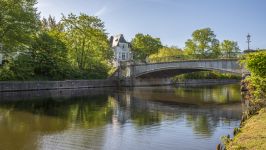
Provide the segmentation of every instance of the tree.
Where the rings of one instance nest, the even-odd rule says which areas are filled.
[[[203,28],[205,29],[200,29],[193,32],[192,37],[192,39],[188,39],[185,44],[185,50],[186,54],[193,56],[191,57],[202,58],[214,58],[219,56],[220,54],[219,44],[219,40],[215,38],[217,37],[216,36],[213,31],[209,28]]]
[[[57,34],[62,34],[64,33],[63,24],[62,26],[61,22],[57,22],[55,18],[56,17],[52,17],[50,14],[48,18],[43,18],[41,21],[41,30],[52,32],[57,32]]]
[[[30,56],[34,63],[34,72],[37,76],[44,77],[50,79],[62,79],[66,78],[66,72],[68,64],[67,55],[67,50],[66,46],[61,40],[57,38],[53,35],[50,33],[44,32],[35,37],[35,38],[33,43],[30,49]]]
[[[134,59],[138,60],[145,61],[145,60],[149,55],[157,53],[160,48],[162,48],[162,44],[159,38],[155,38],[147,34],[148,35],[144,35],[140,33],[139,33],[137,34],[136,34],[134,38],[133,38],[131,42],[132,46],[132,50],[134,53]]]
[[[158,52],[158,53],[153,54],[149,56],[149,60],[155,62],[167,61],[176,60],[182,58],[183,52],[182,50],[176,47],[169,47],[165,46],[165,47],[160,48]]]
[[[266,78],[266,51],[260,51],[258,52],[253,53],[249,53],[245,55],[244,55],[241,61],[251,73],[252,74],[255,76],[261,77],[262,78]]]
[[[89,16],[85,14],[80,14],[80,17],[73,14],[69,14],[67,17],[63,16],[62,20],[62,24],[65,30],[65,42],[67,44],[69,51],[69,57],[71,61],[72,65],[77,66],[81,70],[85,70],[90,72],[94,72],[96,68],[99,64],[103,65],[102,70],[104,68],[108,71],[107,67],[113,56],[113,52],[110,47],[107,35],[106,35],[104,27],[104,23],[98,18],[93,16]]]
[[[39,26],[39,16],[37,12],[37,9],[33,6],[36,4],[36,0],[0,0],[0,42],[3,46],[3,51],[1,52],[7,55],[8,55],[12,52],[22,51],[26,50],[29,46],[31,42],[32,36],[38,30]]]
[[[258,101],[262,101],[263,104],[265,104],[266,92],[266,51],[258,51],[260,52],[255,52],[246,54],[242,56],[241,62],[251,74],[251,76],[246,78],[244,81],[246,82],[248,90],[250,94],[250,96],[256,100],[255,103],[255,104],[259,104],[260,102]],[[250,104],[254,103],[254,102],[250,101],[253,102]]]
[[[223,55],[223,57],[227,58],[236,57],[237,55],[240,51],[239,46],[238,48],[238,43],[234,41],[226,40],[225,40],[221,43],[220,48]]]

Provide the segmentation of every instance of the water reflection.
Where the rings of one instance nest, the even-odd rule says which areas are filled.
[[[66,92],[67,95],[61,94],[65,92],[57,91],[55,96],[48,92],[48,96],[33,98],[28,97],[28,101],[24,96],[20,100],[8,95],[12,100],[8,100],[6,96],[1,95],[0,112],[0,147],[4,149],[16,150],[19,149],[122,149],[176,149],[177,147],[181,149],[214,149],[219,140],[220,136],[230,133],[232,129],[238,125],[241,115],[240,93],[238,85],[222,85],[216,86],[181,88],[166,87],[140,88],[121,90],[111,90],[98,92],[86,91],[80,92],[85,94],[78,97],[74,96],[79,91]]]

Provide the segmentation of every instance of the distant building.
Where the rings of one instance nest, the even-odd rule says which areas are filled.
[[[119,66],[121,62],[125,62],[131,60],[132,57],[130,43],[126,41],[123,35],[124,34],[119,34],[115,36],[111,36],[110,38],[110,42],[111,46],[114,51],[114,60],[113,62],[115,67]]]

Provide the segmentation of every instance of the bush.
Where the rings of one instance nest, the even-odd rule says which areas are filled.
[[[8,64],[6,64],[0,68],[0,81],[5,81],[12,80],[15,78],[14,71],[13,73],[11,69],[10,71],[10,68]]]

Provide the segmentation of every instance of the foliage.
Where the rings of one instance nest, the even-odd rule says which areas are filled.
[[[56,30],[60,32],[63,32],[63,27],[61,23],[56,21],[55,17],[52,17],[50,14],[49,16],[46,20],[46,18],[43,18],[41,21],[41,26],[42,30],[49,31],[54,31]]]
[[[5,81],[14,79],[15,74],[14,76],[14,74],[10,69],[9,65],[5,64],[1,69],[0,67],[0,81]]]
[[[34,73],[38,76],[44,76],[48,78],[55,79],[63,79],[67,77],[65,75],[66,67],[68,65],[67,54],[67,49],[64,43],[59,39],[55,37],[51,34],[44,32],[43,32],[36,37],[30,49],[30,57],[31,59],[34,63]]]
[[[203,29],[199,29],[193,32],[192,37],[192,39],[188,39],[185,44],[185,50],[186,54],[192,56],[190,57],[199,58],[217,58],[221,53],[219,46],[219,40],[216,39],[216,36],[213,31],[209,28],[205,28]]]
[[[6,51],[6,54],[13,55],[1,69],[0,67],[0,80],[52,80],[75,79],[85,79],[106,78],[111,67],[111,60],[113,55],[104,29],[104,25],[102,21],[96,17],[90,16],[83,14],[79,16],[71,14],[67,17],[63,16],[62,21],[58,22],[53,17],[49,16],[48,19],[44,18],[39,22],[41,27],[31,33],[32,34],[26,33],[30,37],[28,45],[26,45],[25,50],[21,52],[15,57],[11,51]],[[17,52],[20,47],[14,44],[14,48]]]
[[[10,62],[5,65],[9,67],[4,70],[7,70],[13,74],[9,80],[21,80],[42,79],[63,79],[67,78],[68,63],[67,60],[67,50],[64,43],[58,39],[46,32],[43,32],[34,38],[31,46],[28,51],[29,52],[22,53],[16,58]],[[5,80],[5,78],[1,78],[1,80]]]
[[[107,64],[111,59],[113,55],[109,43],[108,38],[105,32],[104,23],[98,18],[93,16],[89,16],[85,14],[80,14],[82,15],[78,16],[71,14],[67,17],[63,16],[62,21],[66,34],[65,35],[65,41],[68,47],[69,51],[69,57],[71,61],[72,65],[76,66],[82,70],[86,70],[94,68],[93,65],[99,62],[104,62]]]
[[[165,46],[165,47],[160,48],[158,52],[158,53],[153,54],[149,56],[149,61],[152,62],[156,62],[173,61],[178,59],[182,59],[183,55],[182,56],[183,52],[181,49],[180,49],[176,47],[169,47]]]
[[[3,54],[8,55],[12,53],[10,52],[24,51],[27,49],[31,42],[32,36],[33,35],[38,31],[39,26],[39,22],[37,10],[34,6],[36,4],[36,0],[0,0],[0,42],[3,46]]]
[[[243,85],[248,91],[245,95],[245,100],[246,98],[249,102],[249,107],[247,111],[246,113],[245,111],[245,119],[254,114],[259,110],[266,105],[266,74],[265,70],[266,64],[265,58],[266,60],[266,52],[264,51],[259,51],[261,52],[256,52],[247,54],[243,56],[241,62],[251,74],[251,75],[244,80]]]
[[[263,78],[265,78],[266,76],[266,51],[259,51],[261,52],[250,53],[246,55],[243,56],[241,60],[242,64],[244,64],[249,71],[250,71],[252,75],[257,76]]]
[[[140,33],[136,34],[134,38],[133,38],[131,42],[132,48],[132,50],[134,54],[134,58],[135,60],[146,61],[146,57],[147,59],[149,55],[151,55],[157,53],[160,48],[162,48],[162,44],[159,38],[155,38],[150,35],[146,35]]]
[[[266,114],[265,108],[266,102],[266,63],[266,51],[258,51],[260,52],[249,53],[243,56],[241,62],[251,74],[251,75],[244,80],[244,85],[247,86],[248,91],[245,95],[245,99],[248,100],[248,107],[247,111],[243,113],[242,121],[241,132],[236,135],[233,140],[226,144],[226,149],[263,149],[265,146],[265,140],[259,137],[266,135],[266,131],[261,129],[265,128]]]
[[[10,69],[10,71],[12,71],[14,75],[13,78],[17,80],[28,80],[34,77],[35,76],[34,69],[35,64],[33,60],[30,56],[26,54],[22,54],[18,56],[18,58],[11,63],[9,63]]]
[[[238,48],[238,43],[234,41],[226,40],[224,40],[220,45],[221,51],[223,55],[223,57],[228,58],[235,57],[238,55],[236,54],[240,52],[239,46]]]

